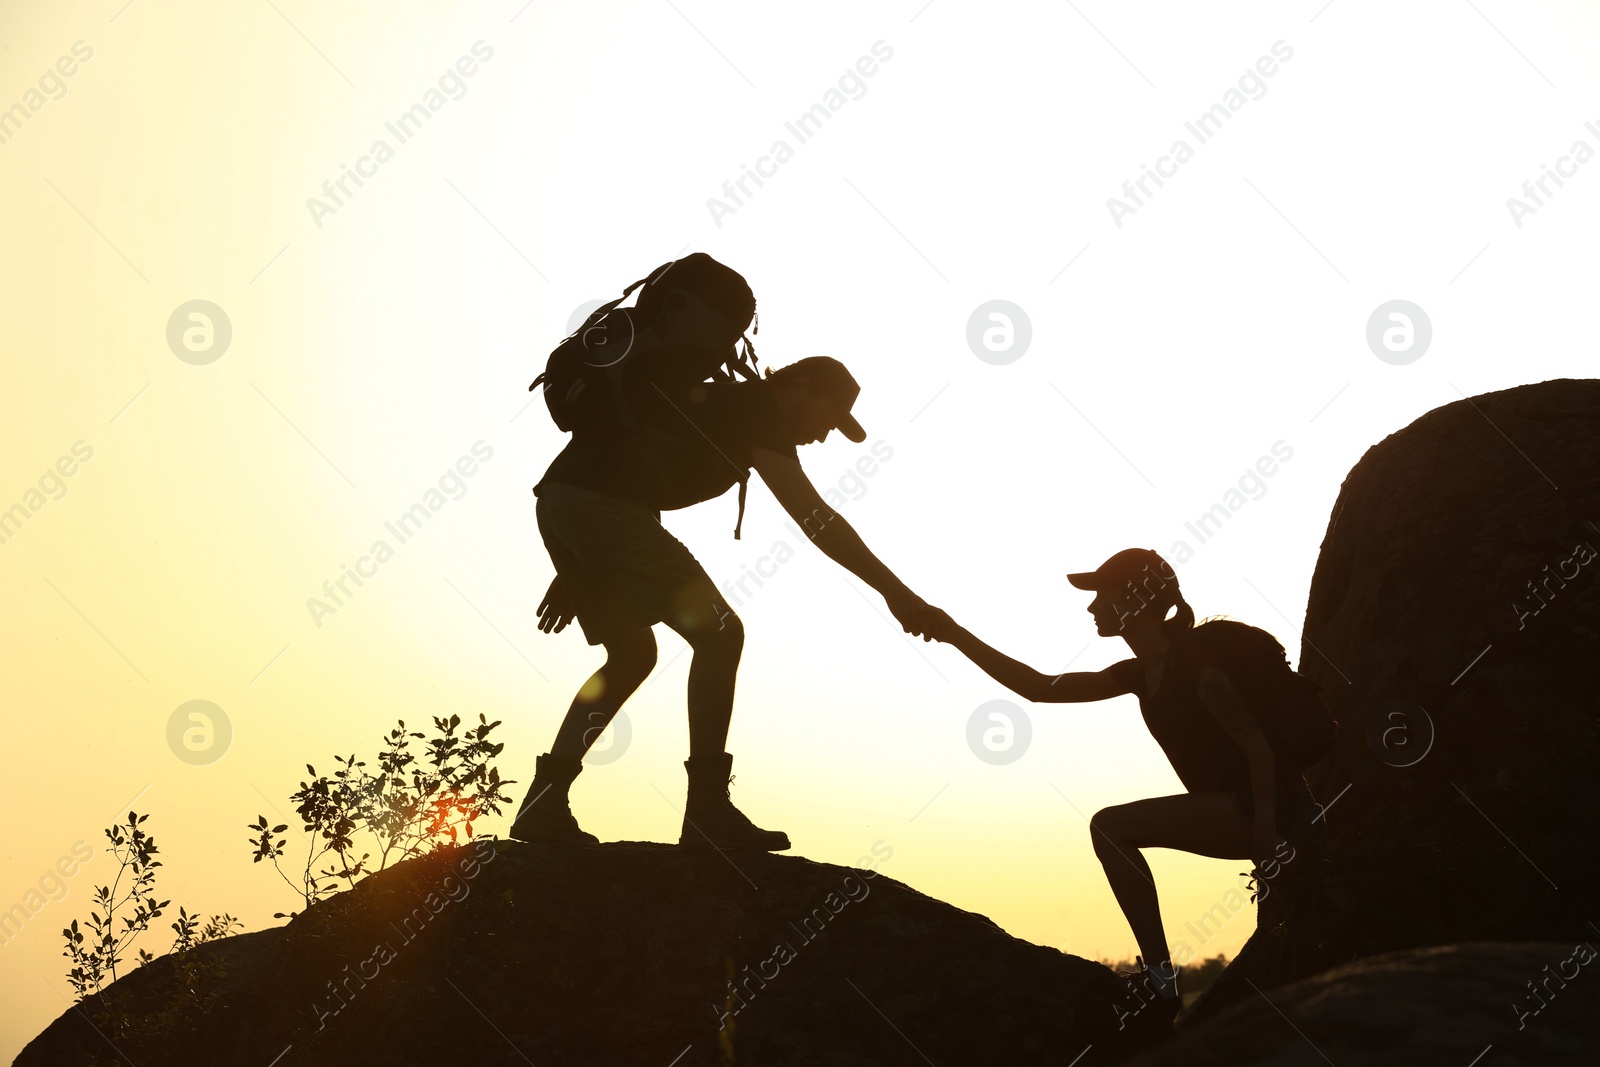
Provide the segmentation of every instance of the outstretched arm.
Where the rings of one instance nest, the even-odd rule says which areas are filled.
[[[1025,699],[1035,702],[1083,702],[1107,699],[1130,691],[1107,669],[1097,672],[1077,672],[1047,675],[1001,653],[958,625],[950,622],[944,626],[936,625],[932,632],[934,637],[952,644],[994,680]]]
[[[932,609],[873,554],[850,524],[822,498],[794,457],[758,448],[752,452],[753,466],[787,512],[821,551],[883,595],[891,610],[908,632],[922,633]]]

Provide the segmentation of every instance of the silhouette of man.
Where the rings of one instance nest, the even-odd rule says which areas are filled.
[[[679,845],[688,848],[785,850],[791,845],[785,832],[759,828],[734,806],[729,795],[732,757],[725,749],[744,634],[742,623],[692,553],[659,523],[660,480],[650,470],[696,465],[654,454],[649,464],[624,428],[613,422],[586,431],[580,428],[534,489],[539,530],[558,573],[539,609],[541,631],[559,633],[576,617],[589,644],[603,644],[607,659],[576,694],[548,752],[538,757],[535,778],[509,833],[530,842],[592,844],[598,839],[580,828],[570,810],[568,792],[588,748],[655,666],[657,651],[651,627],[665,621],[692,649],[687,691],[690,744],[687,796]],[[703,383],[658,391],[662,416],[680,421],[689,456],[701,462],[678,484],[679,499],[707,500],[740,483],[753,467],[784,508],[823,552],[879,592],[906,632],[921,635],[938,613],[895,576],[819,493],[799,465],[796,446],[823,441],[834,428],[856,443],[866,435],[851,411],[860,387],[841,362],[827,357],[809,357],[752,380]],[[736,274],[738,292],[707,300],[671,283],[672,272],[640,292],[636,312],[661,346],[696,345],[731,351],[751,320],[755,299]]]

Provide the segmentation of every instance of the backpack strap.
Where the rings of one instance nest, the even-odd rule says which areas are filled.
[[[727,362],[727,366],[746,380],[755,380],[760,376],[757,369],[759,362],[753,342],[747,333],[740,336],[743,344],[743,352],[735,351],[734,357]],[[754,315],[754,324],[751,333],[759,334],[759,312]]]
[[[757,370],[758,360],[753,343],[747,334],[740,337],[744,345],[744,355],[748,355],[748,364],[738,353],[728,364],[748,381],[759,380],[759,374]],[[741,539],[741,529],[745,508],[749,477],[749,471],[745,470],[739,481],[738,512],[734,534],[734,539]],[[759,333],[759,312],[754,319],[753,333]]]
[[[748,381],[759,380],[758,359],[753,343],[748,334],[741,336],[743,351],[737,350],[712,374],[713,380],[730,383],[737,381],[736,375]],[[738,512],[733,537],[737,540],[741,539],[742,522],[745,511],[749,477],[749,471],[745,470],[739,479]],[[759,315],[755,320],[755,327],[751,332],[759,332]]]
[[[738,504],[738,515],[734,532],[734,539],[740,539],[743,515],[744,515],[749,476],[750,472],[746,471],[739,481]]]
[[[649,280],[648,276],[632,283],[625,288],[622,295],[596,308],[578,328],[564,340],[563,344],[575,337],[580,337],[590,328],[624,301],[638,288]],[[548,380],[550,374],[546,371],[537,376],[528,388],[530,392]]]

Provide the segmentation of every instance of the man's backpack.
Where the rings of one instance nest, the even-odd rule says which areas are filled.
[[[1212,664],[1224,672],[1266,737],[1275,757],[1299,774],[1319,762],[1331,752],[1338,734],[1338,726],[1322,700],[1320,685],[1289,667],[1285,649],[1271,633],[1238,621],[1219,619],[1201,623],[1182,639],[1184,657],[1194,664]]]
[[[724,339],[707,337],[704,343],[663,344],[654,328],[661,311],[684,295],[707,305],[736,328],[755,316],[755,297],[741,274],[699,252],[667,263],[626,287],[621,296],[599,307],[549,354],[545,369],[529,386],[530,392],[543,384],[545,401],[556,427],[574,433],[625,433],[632,439],[653,488],[657,506],[670,509],[695,502],[696,478],[686,476],[691,468],[711,462],[726,464],[684,418],[665,411],[660,398],[698,383],[757,379],[757,356],[748,334],[729,346]],[[748,480],[748,470],[739,475],[739,517],[733,536],[739,538]],[[620,307],[635,290],[641,291],[633,309]]]

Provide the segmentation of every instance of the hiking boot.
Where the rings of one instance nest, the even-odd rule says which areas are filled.
[[[691,850],[752,850],[783,851],[791,847],[788,837],[783,831],[760,829],[732,804],[729,792],[733,780],[730,753],[709,757],[692,757],[685,762],[689,783],[679,847]]]
[[[1178,968],[1169,963],[1164,967],[1158,964],[1154,967],[1144,963],[1141,957],[1136,955],[1137,970],[1116,972],[1129,986],[1141,1003],[1140,1011],[1148,1010],[1168,1027],[1172,1027],[1183,1006],[1182,996],[1177,992],[1177,978]]]
[[[509,832],[509,837],[529,843],[587,845],[597,844],[599,838],[580,829],[569,808],[568,790],[582,767],[582,763],[546,753],[537,757],[535,778]]]

